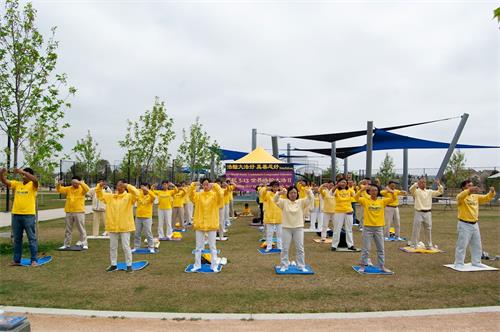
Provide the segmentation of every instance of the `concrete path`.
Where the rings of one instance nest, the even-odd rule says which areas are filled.
[[[65,215],[64,208],[57,208],[59,209],[38,210],[38,221],[44,221],[62,218],[66,216]],[[11,226],[11,213],[0,212],[0,227]],[[88,204],[85,208],[85,213],[88,214],[92,212],[91,206]]]

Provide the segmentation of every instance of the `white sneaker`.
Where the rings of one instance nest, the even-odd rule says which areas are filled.
[[[310,271],[306,268],[308,267],[303,266],[305,267],[301,267],[300,270],[303,272],[308,272]]]
[[[191,270],[191,272],[195,272],[201,269],[201,267],[197,267],[193,266]]]
[[[78,246],[82,246],[82,242],[81,241],[77,241],[75,245]]]
[[[271,248],[266,248],[265,251],[266,253],[271,251],[273,249]]]
[[[64,245],[58,248],[59,250],[63,250],[67,248],[69,248],[69,246]]]
[[[88,246],[86,245],[84,245],[82,246],[83,250],[88,250]]]
[[[135,253],[137,249],[136,248],[132,248],[134,249],[131,249],[131,253]]]
[[[214,266],[216,267],[211,267],[211,270],[216,273],[219,272],[220,272],[220,270],[218,266]]]
[[[286,272],[288,269],[288,267],[281,267],[279,271],[282,272]]]
[[[107,232],[103,232],[102,235],[103,236],[108,236],[108,233]]]
[[[149,248],[149,252],[151,253],[155,253],[155,249],[153,248]]]

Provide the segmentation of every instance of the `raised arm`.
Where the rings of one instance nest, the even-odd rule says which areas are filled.
[[[0,171],[0,180],[3,184],[9,188],[11,187],[11,182],[7,179],[6,175],[7,171],[6,168],[2,168]]]
[[[259,192],[258,191],[259,198],[261,201],[262,203],[265,199],[267,194],[267,186],[263,185],[265,186],[260,187]]]
[[[435,181],[436,185],[437,183],[438,188],[437,190],[433,190],[432,193],[432,197],[433,197],[441,196],[443,194],[444,190],[444,188],[439,181],[439,180]]]
[[[495,196],[496,195],[495,188],[490,186],[488,194],[482,195],[478,195],[478,202],[479,204],[483,204],[488,202],[492,200]]]
[[[286,195],[287,191],[285,188],[282,188],[279,192],[275,192],[277,193],[273,196],[273,200],[282,210],[284,207],[284,201],[286,201],[279,196],[282,195]]]
[[[306,197],[307,198],[303,199],[302,204],[303,207],[306,207],[310,205],[314,202],[314,195],[311,189],[310,189],[306,191]]]
[[[21,169],[16,168],[15,170],[14,168],[14,173],[20,174],[21,175],[28,179],[30,181],[32,181],[34,187],[37,188],[38,188],[38,182],[37,178],[33,175]]]
[[[127,184],[127,190],[128,192],[131,196],[132,201],[135,202],[137,199],[139,195],[139,190],[134,186],[130,184]]]
[[[386,206],[396,201],[396,196],[394,190],[388,188],[385,190],[388,196],[383,198],[383,202],[384,206]]]
[[[102,188],[102,184],[100,183],[98,183],[95,189],[95,192],[98,199],[99,200],[103,202],[107,203],[107,198],[113,194],[108,193],[104,193]]]
[[[63,194],[67,194],[68,190],[69,190],[69,186],[64,186],[62,185],[62,181],[59,181],[57,185],[56,186],[56,191],[59,193]]]
[[[197,197],[196,192],[196,187],[198,183],[199,182],[192,182],[190,186],[189,187],[188,192],[188,196],[191,202],[194,202],[192,203],[196,204]]]
[[[89,187],[84,181],[80,181],[80,184],[83,190],[84,196],[88,191],[89,193],[90,188]]]

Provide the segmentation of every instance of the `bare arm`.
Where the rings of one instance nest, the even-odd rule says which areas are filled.
[[[6,175],[7,171],[5,168],[2,168],[0,171],[0,180],[3,184],[9,188],[11,187],[11,182],[7,179]]]

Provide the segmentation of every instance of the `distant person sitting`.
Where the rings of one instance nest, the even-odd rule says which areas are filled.
[[[7,188],[11,188],[14,192],[14,199],[12,211],[11,224],[13,239],[13,261],[10,266],[21,266],[21,262],[23,246],[23,231],[27,233],[31,258],[31,266],[38,266],[37,260],[38,246],[36,232],[36,223],[35,219],[36,207],[36,197],[38,189],[38,181],[31,168],[19,169],[14,169],[14,173],[23,176],[23,181],[9,180],[6,177],[7,169],[3,168],[0,171],[0,180]]]
[[[252,214],[248,203],[246,203],[245,202],[244,207],[243,211],[240,214],[240,216],[253,216],[253,214]]]
[[[495,189],[491,186],[487,195],[478,195],[479,188],[473,185],[472,181],[466,180],[461,183],[462,192],[457,195],[458,219],[459,219],[457,227],[458,232],[458,236],[455,254],[455,266],[459,267],[463,266],[467,247],[470,246],[471,256],[471,261],[473,266],[482,267],[481,261],[482,249],[481,238],[479,228],[479,204],[483,204],[492,200],[495,196]]]
[[[65,222],[66,222],[64,245],[59,249],[65,249],[71,247],[72,231],[75,224],[80,234],[80,239],[77,243],[77,245],[82,246],[83,249],[88,249],[87,236],[85,228],[85,195],[91,189],[77,176],[73,176],[71,182],[71,186],[63,186],[63,182],[59,181],[56,188],[57,192],[66,196],[66,200],[64,209],[66,214]]]

